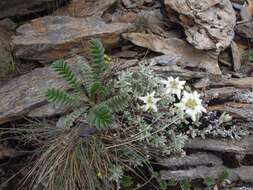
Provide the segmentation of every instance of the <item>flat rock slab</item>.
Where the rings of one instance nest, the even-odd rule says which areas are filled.
[[[189,44],[182,40],[177,38],[162,38],[156,35],[139,33],[126,33],[122,36],[136,45],[147,48],[155,52],[161,53],[167,55],[167,64],[177,64],[181,66],[197,68],[196,67],[204,69],[213,74],[221,74],[218,64],[218,55],[211,51],[204,51],[196,49]]]
[[[185,146],[186,149],[200,150],[207,151],[212,151],[226,153],[245,154],[253,154],[253,140],[252,136],[248,136],[239,141],[234,141],[226,139],[204,139],[198,138],[192,139],[187,142]]]
[[[226,86],[231,86],[243,89],[252,88],[253,81],[253,77],[247,77],[243,78],[233,78],[217,82],[213,81],[212,80],[210,86],[221,86],[219,87]]]
[[[219,88],[212,88],[208,90],[205,91],[205,95],[204,96],[205,100],[209,100],[208,101],[215,99],[224,100],[228,100],[228,98],[231,98],[234,94],[239,93],[241,93],[242,89],[237,88],[233,87],[223,87]]]
[[[158,164],[163,166],[167,168],[172,168],[170,169],[185,167],[183,168],[202,166],[213,166],[222,165],[222,160],[216,156],[212,154],[208,153],[195,153],[197,154],[193,154],[181,157],[175,156],[177,157],[173,157],[158,159]]]
[[[228,179],[232,182],[237,182],[252,183],[253,181],[253,166],[242,166],[238,168],[232,169],[227,169],[223,166],[209,167],[204,166],[200,166],[200,167],[193,168],[188,170],[182,170],[168,171],[164,170],[160,172],[161,176],[162,179],[165,180],[176,179],[180,181],[182,180],[189,179],[193,180],[196,179],[205,179],[207,178],[218,179],[222,172],[226,169],[229,173]]]
[[[200,166],[201,167],[194,168],[187,170],[164,170],[160,171],[161,179],[164,180],[169,180],[176,179],[180,181],[187,179],[192,179],[190,180],[199,179],[205,179],[209,177],[213,179],[217,179],[220,174],[224,171],[225,167],[218,166],[214,167]]]
[[[59,78],[57,74],[53,70],[51,67],[45,67],[36,69],[29,73],[13,79],[7,82],[2,86],[0,88],[0,124],[31,114],[33,117],[40,116],[51,116],[57,113],[59,113],[59,109],[52,107],[48,106],[45,96],[45,92],[50,88],[59,88],[65,90],[69,90],[70,88],[63,79]],[[79,61],[87,61],[81,57],[77,56],[68,60],[67,60],[74,72],[79,76],[79,67],[76,66]],[[40,111],[43,110],[43,113]]]
[[[240,118],[245,120],[243,121],[253,121],[253,104],[244,103],[232,102],[227,102],[223,104],[209,106],[208,109],[210,111],[219,111],[228,113],[233,116],[234,120],[236,118]]]
[[[249,38],[249,39],[253,38],[253,22],[252,20],[250,21],[241,23],[237,25],[236,25],[235,29],[236,33],[237,33],[241,36],[245,38]]]
[[[54,14],[58,16],[66,16],[81,17],[98,16],[102,16],[103,13],[113,5],[116,1],[117,0],[88,0],[90,1],[84,0],[72,0],[69,4],[63,7],[56,10]]]
[[[12,60],[11,49],[10,42],[11,44],[11,37],[13,34],[13,32],[7,29],[5,28],[7,27],[0,26],[0,80],[6,76],[7,76],[10,71],[12,70],[11,67]]]
[[[232,87],[237,88],[242,90],[243,89],[251,89],[252,87],[253,81],[253,77],[235,78],[224,79],[222,78],[218,79],[217,76],[215,80],[215,78],[209,78],[213,76],[208,76],[208,77],[195,83],[194,86],[196,88],[213,88]]]
[[[192,44],[199,49],[211,49],[222,50],[229,46],[231,42],[234,37],[234,33],[233,29],[236,23],[236,19],[235,12],[230,1],[228,0],[189,0],[164,0],[164,4],[168,14],[168,17],[173,21],[178,23],[184,27],[188,42]]]
[[[60,5],[65,0],[1,0],[0,3],[0,19],[11,17],[9,18],[24,16],[32,14],[41,13],[39,12],[47,11],[52,12],[52,8],[53,9],[57,8],[57,5]]]
[[[112,46],[118,43],[120,39],[120,34],[129,30],[133,25],[125,23],[115,23],[107,24],[100,19],[95,17],[83,18],[76,18],[65,16],[48,16],[40,18],[31,21],[31,23],[25,24],[21,26],[17,29],[17,35],[13,37],[12,41],[14,53],[17,57],[26,60],[35,60],[41,62],[48,62],[75,54],[83,53],[86,54],[87,52],[88,42],[91,38],[101,38],[105,46]]]
[[[238,72],[240,70],[242,61],[241,58],[242,56],[238,46],[234,41],[232,41],[231,46],[231,50],[233,61],[233,65],[234,71]]]

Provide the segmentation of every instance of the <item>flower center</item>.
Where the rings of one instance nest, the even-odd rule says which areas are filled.
[[[190,99],[187,100],[186,104],[185,104],[188,108],[193,109],[198,105],[196,101],[196,100],[190,98]]]
[[[153,99],[150,95],[147,100],[147,104],[153,104]]]
[[[176,80],[172,80],[170,83],[171,87],[172,88],[176,89],[178,85],[177,81]]]

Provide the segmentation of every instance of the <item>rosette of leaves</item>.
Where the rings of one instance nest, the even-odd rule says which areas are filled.
[[[60,60],[54,62],[52,66],[55,72],[61,77],[74,89],[73,93],[69,93],[60,89],[54,89],[56,88],[49,89],[46,93],[47,100],[52,103],[69,106],[74,110],[66,118],[64,123],[66,128],[72,127],[77,119],[81,118],[87,122],[91,126],[95,126],[97,130],[105,129],[110,126],[113,122],[114,114],[123,110],[128,104],[127,97],[123,95],[117,94],[115,96],[115,90],[113,87],[113,80],[108,80],[108,72],[110,65],[108,62],[112,61],[104,54],[105,50],[100,40],[96,39],[92,39],[90,42],[90,54],[91,60],[90,64],[86,63],[80,63],[80,67],[82,74],[82,78],[80,81],[75,74],[68,65],[66,61]]]

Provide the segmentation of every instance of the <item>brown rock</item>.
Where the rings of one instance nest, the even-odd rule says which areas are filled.
[[[166,171],[164,170],[160,172],[161,176],[161,179],[165,180],[176,179],[180,181],[182,180],[189,179],[193,180],[196,179],[207,179],[205,178],[219,179],[219,176],[226,170],[227,170],[229,174],[228,179],[232,182],[237,182],[252,183],[253,181],[253,167],[251,166],[242,166],[238,168],[232,169],[225,169],[227,168],[223,166],[209,167],[204,166],[200,166],[198,167],[189,169],[172,171]]]
[[[198,79],[206,77],[208,74],[205,72],[196,72],[188,70],[176,65],[170,65],[166,66],[154,66],[153,68],[154,72],[165,77],[169,76],[178,77],[179,77],[185,80]]]
[[[37,118],[42,118],[49,117],[62,114],[67,113],[65,112],[69,111],[69,107],[65,106],[59,106],[50,104],[46,104],[44,105],[43,105],[33,109],[28,113],[27,114],[28,117]]]
[[[57,10],[54,14],[58,16],[65,16],[80,17],[99,16],[103,16],[101,15],[117,1],[115,0],[88,0],[90,1],[84,0],[72,0],[69,5],[63,7]]]
[[[251,166],[242,166],[239,168],[234,169],[233,168],[232,173],[230,178],[232,178],[232,181],[242,181],[246,183],[253,183],[253,167]]]
[[[191,154],[186,156],[180,157],[177,156],[173,157],[158,159],[158,164],[167,168],[172,168],[174,169],[184,167],[184,168],[200,166],[213,166],[222,165],[222,160],[216,156],[212,154],[208,153],[194,153],[196,154]]]
[[[6,18],[9,17],[17,17],[24,16],[32,14],[37,14],[44,11],[52,12],[52,10],[56,8],[64,2],[64,0],[1,0],[0,3],[0,19]]]
[[[186,169],[172,171],[170,170],[164,170],[160,171],[161,179],[164,180],[169,180],[176,179],[180,181],[187,179],[192,179],[190,180],[199,179],[205,179],[208,177],[212,178],[213,179],[217,179],[220,174],[224,171],[225,167],[218,166],[214,167],[200,166],[196,168],[192,168],[188,170]]]
[[[246,77],[244,78],[234,78],[226,80],[216,83],[214,81],[213,85],[222,86],[232,86],[245,89],[246,88],[252,88],[253,81],[253,77]]]
[[[251,20],[252,21],[243,22],[236,25],[235,29],[236,33],[237,33],[241,36],[245,38],[247,38],[252,39],[253,37],[253,21]]]
[[[253,119],[253,104],[242,103],[232,102],[226,102],[226,103],[218,105],[213,105],[208,107],[208,110],[211,111],[217,111],[226,112],[233,116],[233,118],[242,118],[247,121],[248,120],[252,121]]]
[[[231,49],[233,60],[233,65],[234,71],[239,71],[241,67],[241,54],[239,50],[239,48],[235,42],[233,40],[231,44]]]
[[[119,58],[133,58],[133,59],[137,57],[138,57],[138,52],[129,50],[127,50],[119,52],[114,55],[115,56]]]
[[[178,23],[184,27],[188,42],[192,44],[197,48],[206,50],[211,49],[222,50],[229,46],[231,42],[234,37],[234,33],[233,29],[236,23],[235,13],[229,0],[222,0],[224,1],[216,0],[202,0],[204,1],[194,0],[189,1],[185,0],[164,0],[164,2],[169,18],[173,21]]]
[[[246,103],[253,104],[253,90],[248,89],[246,90],[241,90],[236,93],[233,94],[233,100],[237,102],[244,103]]]
[[[152,6],[155,2],[152,0],[144,0],[144,5],[147,6]]]
[[[205,91],[205,99],[210,101],[210,100],[214,99],[225,100],[232,97],[234,94],[242,91],[241,89],[232,87],[223,87],[219,88],[212,88],[208,90]],[[194,87],[196,87],[195,84]]]
[[[140,11],[137,15],[138,15],[137,19],[135,21],[136,27],[143,33],[144,33],[143,31],[150,34],[156,34],[162,37],[166,37],[170,36],[170,38],[173,34],[173,32],[171,29],[169,32],[167,31],[168,27],[170,27],[164,20],[163,14],[162,14],[160,9],[156,9],[152,10],[144,10]],[[180,35],[177,30],[177,32],[174,32],[174,34]]]
[[[12,65],[13,59],[12,59],[10,43],[11,43],[11,35],[13,35],[13,33],[5,28],[0,26],[0,80],[8,75],[13,69]]]
[[[122,4],[127,8],[129,9],[134,8],[135,8],[139,5],[142,5],[144,3],[142,1],[138,0],[122,0]]]
[[[128,12],[127,14],[123,15],[118,18],[119,22],[127,23],[132,22],[134,22],[136,20],[137,16],[134,12]]]
[[[147,60],[145,59],[138,63],[146,64],[148,60],[148,62],[153,65],[152,68],[156,74],[166,77],[168,76],[179,77],[182,79],[187,80],[204,78],[208,76],[209,76],[209,74],[203,71],[192,71],[187,68],[183,68],[186,66],[181,65],[176,62],[174,58],[168,55],[160,55],[162,56],[157,56],[153,58]],[[138,70],[138,67],[132,67],[134,68],[129,68],[132,70]]]
[[[225,153],[244,154],[253,154],[253,140],[252,136],[248,136],[239,141],[234,141],[226,139],[205,139],[197,138],[189,140],[185,145],[185,148],[188,149],[206,151],[212,151]]]
[[[197,82],[193,85],[197,88],[208,88],[213,87],[211,88],[224,87],[235,87],[239,89],[248,89],[252,88],[253,81],[253,77],[235,78],[230,78],[222,77],[215,79],[216,78],[211,76],[201,81]]]
[[[175,63],[182,66],[191,67],[195,67],[202,68],[213,74],[221,74],[218,64],[218,56],[212,52],[199,50],[196,49],[184,41],[180,39],[176,38],[167,38],[169,39],[162,38],[156,35],[147,34],[139,33],[126,33],[122,35],[126,39],[139,46],[145,47],[155,52],[162,53],[170,57],[169,65]]]
[[[245,2],[242,8],[240,13],[241,17],[242,20],[244,21],[248,21],[252,19],[253,11],[253,2],[251,1],[247,1],[249,2]]]
[[[133,28],[131,24],[123,23],[115,23],[107,24],[100,19],[92,17],[88,18],[76,18],[64,16],[46,16],[48,17],[39,18],[32,21],[31,23],[23,25],[17,29],[17,35],[13,37],[13,48],[16,56],[23,59],[28,60],[35,60],[41,62],[48,62],[74,54],[78,54],[81,53],[86,54],[88,45],[88,40],[94,37],[101,38],[105,46],[110,46],[117,45],[120,39],[120,34],[128,30]]]
[[[160,36],[165,36],[167,37],[171,31],[166,31],[168,27],[168,23],[164,23],[164,18],[162,14],[160,9],[152,9],[150,10],[141,10],[137,13],[131,11],[124,14],[120,12],[113,13],[109,16],[108,13],[104,14],[103,16],[104,20],[109,21],[116,22],[133,23],[138,31],[140,31],[143,33],[148,33],[157,34]],[[175,34],[179,35],[178,30]],[[106,17],[110,17],[108,18],[110,19],[106,18]]]
[[[25,75],[15,78],[7,82],[2,86],[0,86],[0,124],[7,122],[11,120],[19,118],[30,114],[34,117],[45,116],[51,116],[64,110],[60,109],[56,107],[47,107],[47,102],[45,96],[45,92],[50,88],[59,88],[65,90],[69,90],[70,88],[65,81],[58,77],[51,67],[46,67],[42,68],[38,68]],[[74,72],[79,76],[79,67],[77,67],[77,62],[86,60],[78,56],[67,60]]]

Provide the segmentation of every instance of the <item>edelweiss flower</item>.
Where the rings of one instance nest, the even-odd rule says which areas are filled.
[[[206,109],[202,106],[201,102],[203,101],[200,98],[200,94],[197,93],[197,91],[192,92],[194,93],[189,93],[185,91],[183,93],[183,97],[180,103],[176,104],[176,106],[186,113],[189,117],[190,116],[193,121],[197,121],[196,120],[197,115],[203,112],[206,112]]]
[[[151,92],[153,93],[146,95],[148,96],[143,97],[139,97],[139,99],[143,101],[146,104],[142,107],[145,111],[152,110],[154,111],[157,112],[157,108],[156,104],[160,99],[161,98],[156,98],[154,97],[155,93],[155,91]]]
[[[180,81],[178,77],[174,79],[173,77],[168,77],[168,80],[162,80],[161,82],[166,85],[166,94],[176,94],[178,97],[179,99],[181,96],[181,92],[183,89],[186,82],[187,81]]]

